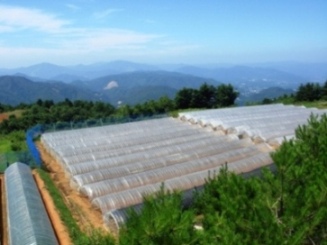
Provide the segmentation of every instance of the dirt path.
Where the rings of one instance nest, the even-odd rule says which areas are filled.
[[[1,215],[0,214],[1,222],[1,235],[0,233],[1,239],[1,244],[6,245],[8,245],[8,241],[7,218],[7,208],[6,204],[7,204],[6,200],[6,196],[4,179],[4,175],[2,173],[0,176],[0,182],[1,190],[0,188],[1,194]]]
[[[57,238],[60,244],[65,245],[73,244],[71,240],[68,232],[66,228],[62,222],[60,218],[60,216],[48,191],[47,190],[45,185],[43,181],[36,171],[33,171],[33,175],[44,203],[45,207],[47,211]]]
[[[49,170],[51,177],[55,184],[64,196],[66,204],[70,209],[75,219],[78,223],[81,229],[86,233],[88,233],[94,228],[101,230],[104,232],[108,232],[108,231],[103,222],[101,213],[99,210],[95,210],[92,206],[90,201],[86,197],[81,195],[78,191],[70,187],[70,179],[66,176],[62,167],[45,149],[41,143],[39,143],[38,146],[42,159],[47,169]]]

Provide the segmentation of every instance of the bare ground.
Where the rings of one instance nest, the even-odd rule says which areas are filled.
[[[1,238],[0,243],[4,245],[8,245],[7,224],[7,218],[6,195],[4,181],[4,176],[2,173],[0,176],[1,195],[1,211],[0,209],[1,215],[0,214],[1,222],[1,235],[0,233]]]
[[[82,231],[89,234],[94,228],[104,232],[108,232],[108,230],[104,224],[102,219],[102,215],[100,211],[95,209],[91,204],[87,197],[82,195],[75,189],[70,186],[70,179],[66,175],[60,163],[57,162],[46,150],[40,142],[38,146],[42,159],[46,167],[50,173],[50,175],[55,184],[62,194],[64,198],[66,204],[69,208]],[[116,231],[111,231],[112,235],[116,233]]]

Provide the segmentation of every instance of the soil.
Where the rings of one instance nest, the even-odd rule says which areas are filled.
[[[9,116],[5,113],[0,113],[0,122],[2,122],[4,120],[9,118]]]
[[[68,232],[67,229],[62,222],[60,218],[60,216],[48,191],[47,190],[45,185],[43,181],[36,171],[33,171],[34,178],[39,190],[40,194],[42,198],[49,217],[52,223],[52,225],[60,245],[61,244],[64,245],[68,244],[73,244],[71,240]]]
[[[94,228],[99,230],[103,232],[108,232],[108,230],[104,224],[100,210],[96,210],[91,204],[88,198],[84,196],[70,186],[70,179],[66,175],[60,163],[48,153],[41,143],[38,143],[38,148],[42,159],[46,167],[49,172],[51,177],[55,184],[62,194],[67,205],[70,209],[73,215],[79,226],[83,232],[88,233]],[[114,235],[117,231],[109,231]]]
[[[8,245],[8,238],[7,233],[8,235],[7,226],[7,214],[6,199],[6,195],[4,181],[4,176],[2,173],[0,176],[0,184],[1,198],[0,202],[1,206],[1,211],[0,209],[1,214],[0,216],[1,220],[0,225],[1,223],[1,235],[0,233],[1,238],[0,243],[4,245]]]

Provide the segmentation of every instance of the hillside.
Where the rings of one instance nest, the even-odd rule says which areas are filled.
[[[260,102],[264,99],[272,99],[277,98],[284,95],[289,95],[295,92],[291,89],[287,89],[279,87],[269,87],[271,88],[264,89],[260,91],[256,92],[249,93],[245,93],[241,94],[239,98],[239,102],[240,104],[244,104],[248,102]]]
[[[17,76],[2,76],[0,79],[0,103],[12,105],[16,105],[20,103],[34,103],[36,100],[41,99],[46,100],[61,101],[67,98],[74,100],[80,99],[83,100],[101,100],[105,98],[101,94],[89,91],[82,88],[78,88],[71,85],[66,84],[58,82],[50,83],[34,82],[26,78]]]
[[[188,75],[171,72],[140,72],[134,72],[115,75],[111,75],[88,81],[77,81],[70,84],[59,82],[37,82],[33,81],[27,77],[17,76],[4,76],[0,77],[0,85],[2,88],[0,92],[0,103],[12,105],[16,105],[20,103],[29,103],[34,102],[38,99],[60,101],[66,98],[73,100],[81,99],[94,101],[99,100],[109,102],[115,105],[120,101],[126,104],[131,104],[142,103],[149,100],[156,100],[163,96],[167,96],[173,98],[178,90],[184,87],[188,87],[197,88],[205,82],[215,85],[220,84],[212,79],[207,79]]]
[[[108,75],[113,74],[125,73],[126,72],[143,71],[160,70],[157,67],[149,65],[137,63],[126,61],[114,61],[110,62],[101,62],[88,65],[62,66],[57,65],[49,63],[44,63],[36,64],[31,66],[9,69],[0,69],[0,75],[14,75],[18,73],[24,74],[29,77],[37,77],[38,79],[53,80],[59,80],[63,82],[71,82],[77,80],[89,80]]]
[[[75,86],[82,87],[97,92],[105,94],[110,102],[115,105],[119,101],[128,104],[132,104],[141,103],[151,99],[156,100],[163,96],[174,97],[177,91],[185,87],[192,88],[199,88],[202,84],[206,82],[215,86],[219,84],[216,80],[210,79],[173,72],[161,71],[140,71],[136,72],[133,72],[107,76],[88,81],[78,81],[71,83]]]
[[[324,69],[327,64],[309,64],[305,70],[306,64],[290,63],[285,64],[279,63],[247,65],[226,65],[222,66],[214,65],[187,65],[179,64],[151,65],[126,61],[113,61],[111,62],[104,62],[87,65],[61,66],[48,63],[42,63],[31,66],[12,69],[0,69],[0,75],[9,75],[15,77],[23,77],[29,81],[46,83],[44,85],[36,84],[20,84],[17,91],[1,91],[0,103],[13,104],[32,101],[36,98],[59,100],[66,98],[73,100],[77,99],[96,100],[100,99],[115,105],[119,102],[132,105],[150,100],[155,100],[163,96],[173,98],[177,91],[185,87],[192,88],[199,88],[204,82],[214,85],[222,83],[231,83],[241,95],[238,99],[239,104],[260,101],[264,98],[278,97],[293,92],[300,84],[313,81],[323,82],[326,74]],[[19,93],[22,87],[25,91]]]

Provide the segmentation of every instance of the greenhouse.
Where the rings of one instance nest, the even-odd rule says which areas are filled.
[[[9,237],[9,244],[14,245],[31,245],[58,244],[57,240],[44,205],[33,177],[29,166],[22,163],[16,162],[8,167],[5,172],[5,181],[7,200],[8,231]]]
[[[294,136],[294,131],[298,125],[302,125],[306,123],[311,114],[320,115],[327,112],[327,110],[319,110],[315,108],[306,108],[302,106],[298,106],[278,104],[274,104],[270,105],[242,107],[188,112],[178,114],[181,120],[207,127],[212,128],[212,130],[221,131],[226,134],[234,134],[241,138],[250,137],[255,143],[262,142],[272,142],[274,145],[282,142],[283,137],[291,138],[291,136]]]
[[[273,105],[242,107],[196,111],[180,113],[179,118],[164,118],[76,130],[46,133],[42,135],[41,141],[50,154],[59,161],[70,180],[72,186],[88,197],[94,208],[101,210],[106,225],[112,221],[117,225],[124,221],[127,208],[132,207],[140,209],[144,195],[151,194],[159,190],[164,182],[164,187],[166,191],[178,190],[184,193],[186,204],[191,200],[193,189],[201,189],[210,174],[217,174],[223,166],[227,166],[229,170],[240,174],[256,172],[263,167],[269,167],[273,165],[270,155],[285,139],[291,139],[294,135],[294,131],[298,125],[305,124],[312,113],[319,115],[327,111],[277,104]]]

